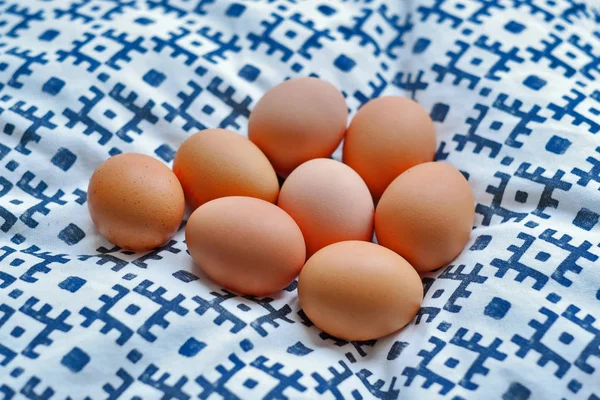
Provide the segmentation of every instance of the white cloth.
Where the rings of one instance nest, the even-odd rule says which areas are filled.
[[[600,91],[600,11],[595,1],[560,0],[266,1],[193,0],[0,0],[0,391],[6,399],[219,399],[398,399],[598,399],[600,395],[600,286],[598,237],[600,164]],[[224,292],[205,277],[192,275],[182,229],[165,247],[146,254],[120,251],[96,232],[87,213],[86,192],[90,173],[108,156],[120,152],[144,152],[170,164],[175,150],[185,137],[204,127],[223,127],[245,135],[250,110],[265,91],[286,78],[316,74],[344,91],[351,114],[370,98],[389,94],[412,96],[429,111],[436,122],[439,148],[437,157],[467,173],[477,201],[476,227],[467,248],[452,265],[424,278],[426,294],[419,316],[405,330],[377,341],[350,344],[326,336],[302,317],[293,288],[269,299],[240,298]]]

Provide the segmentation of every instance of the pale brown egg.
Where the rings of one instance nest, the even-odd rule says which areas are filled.
[[[308,257],[329,244],[349,240],[360,240],[371,241],[373,233],[373,227],[374,205],[367,186],[358,174],[346,165],[335,160],[319,158],[309,161],[301,165],[292,172],[281,188],[278,205],[294,219],[300,228],[305,238]]]
[[[186,225],[186,241],[189,252],[198,267],[216,283],[235,292],[246,295],[262,296],[276,292],[286,287],[299,273],[305,261],[305,245],[301,231],[291,217],[275,205],[259,199],[247,197],[225,197],[208,202],[193,212]]]
[[[93,173],[88,188],[88,206],[91,218],[99,231],[111,242],[123,248],[138,251],[148,250],[164,244],[177,230],[183,219],[185,204],[184,194],[178,179],[167,166],[152,157],[135,153],[127,153],[114,156],[103,162]]]
[[[375,215],[375,229],[378,243],[400,254],[420,272],[426,272],[445,266],[459,255],[468,241],[474,220],[474,197],[467,181],[457,169],[445,163],[432,162],[414,166],[394,180],[389,186],[378,203]]]
[[[419,275],[408,262],[395,253],[374,243],[358,241],[347,241],[333,244],[322,249],[312,256],[301,271],[298,283],[298,292],[300,304],[304,312],[318,328],[331,335],[349,341],[369,340],[385,336],[402,328],[412,320],[418,311],[423,297],[423,289]]]
[[[192,210],[209,201],[217,198],[229,196],[246,196],[258,198],[273,203],[277,201],[279,190],[279,185],[276,174],[269,161],[257,146],[245,138],[233,132],[222,129],[206,129],[195,134],[185,140],[175,155],[173,169],[180,181]]]
[[[435,128],[429,115],[419,104],[410,99],[397,96],[375,98],[359,109],[348,129],[343,149],[343,161],[355,170],[365,181],[375,199],[379,198],[391,182],[399,175],[412,166],[426,162],[433,161],[436,147]]]
[[[329,157],[340,143],[346,129],[348,114],[344,98],[340,91],[329,83],[313,77],[292,79],[279,84],[267,92],[256,105],[250,115],[248,129],[250,138],[268,157],[278,174],[285,177],[299,165],[311,159]]]

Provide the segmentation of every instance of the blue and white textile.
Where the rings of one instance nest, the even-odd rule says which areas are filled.
[[[4,399],[353,399],[504,399],[509,400],[600,399],[600,139],[600,4],[595,0],[305,0],[0,0],[0,396]],[[476,197],[476,225],[470,243],[454,264],[422,279],[427,293],[415,321],[401,332],[376,341],[347,343],[322,333],[308,321],[299,308],[294,285],[273,298],[240,298],[193,274],[182,230],[162,248],[146,253],[131,253],[112,246],[96,232],[87,213],[86,192],[90,174],[101,161],[119,152],[143,152],[171,164],[175,150],[185,137],[205,127],[223,127],[245,135],[250,111],[264,91],[288,77],[317,75],[343,90],[352,114],[371,98],[389,94],[413,97],[431,113],[438,131],[438,158],[459,167],[468,177]]]

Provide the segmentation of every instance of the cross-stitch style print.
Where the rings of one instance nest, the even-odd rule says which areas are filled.
[[[254,0],[0,0],[0,395],[3,400],[114,399],[492,399],[600,399],[600,202],[600,3],[581,0]],[[467,177],[476,197],[474,229],[466,250],[449,266],[422,277],[426,297],[414,321],[403,331],[375,341],[345,342],[317,330],[299,307],[295,282],[279,294],[266,298],[242,297],[221,288],[193,270],[182,229],[163,247],[142,254],[115,247],[95,231],[87,212],[87,183],[94,168],[109,156],[125,152],[147,153],[170,165],[180,142],[200,129],[220,127],[245,135],[250,112],[263,93],[284,79],[311,75],[327,80],[342,90],[351,114],[372,98],[387,95],[406,95],[422,104],[435,122],[438,136],[437,160],[454,164]]]

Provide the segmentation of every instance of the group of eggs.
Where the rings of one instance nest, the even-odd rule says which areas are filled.
[[[454,260],[468,241],[474,217],[474,198],[464,175],[448,164],[433,162],[436,144],[434,124],[425,110],[411,99],[393,96],[374,99],[361,107],[347,129],[348,110],[342,93],[329,83],[312,77],[286,80],[266,93],[249,116],[248,139],[224,129],[206,129],[185,139],[174,158],[173,171],[153,157],[133,153],[117,155],[102,163],[91,177],[88,194],[90,215],[99,231],[114,244],[132,250],[147,250],[164,244],[180,228],[186,200],[193,211],[185,226],[186,245],[196,265],[217,284],[244,295],[263,296],[282,290],[298,276],[298,294],[301,307],[314,324],[327,333],[346,340],[366,340],[385,336],[403,327],[416,315],[424,294],[419,274],[436,269]],[[329,158],[345,137],[342,163]],[[379,244],[371,243],[374,231]],[[286,179],[281,187],[277,175]]]

